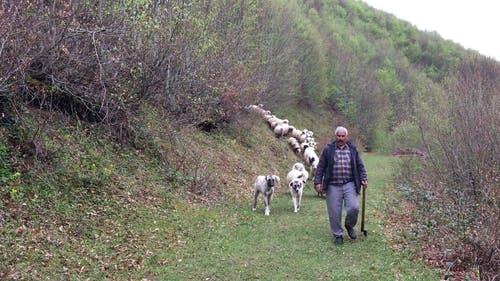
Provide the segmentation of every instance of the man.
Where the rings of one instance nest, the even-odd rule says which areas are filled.
[[[357,235],[354,229],[357,221],[359,210],[358,196],[362,186],[366,188],[368,186],[366,170],[355,145],[351,142],[347,140],[348,130],[344,127],[337,127],[335,130],[335,141],[330,143],[323,149],[316,172],[314,179],[314,185],[317,192],[322,192],[326,193],[326,202],[329,219],[330,230],[334,237],[335,243],[339,245],[343,243],[343,229],[341,224],[342,218],[342,209],[344,202],[346,210],[345,225],[348,235],[352,239],[356,239]]]

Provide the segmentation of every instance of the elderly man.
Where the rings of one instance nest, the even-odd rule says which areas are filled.
[[[343,243],[342,212],[342,208],[345,203],[346,210],[345,225],[349,238],[356,239],[357,235],[354,229],[357,221],[359,210],[358,196],[362,186],[366,188],[368,186],[366,170],[355,145],[351,142],[347,140],[348,130],[344,127],[337,127],[335,130],[335,140],[325,146],[321,155],[314,179],[314,185],[317,192],[322,192],[326,193],[326,202],[329,219],[330,230],[334,237],[335,243],[339,245]]]

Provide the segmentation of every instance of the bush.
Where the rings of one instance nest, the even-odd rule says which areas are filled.
[[[500,160],[498,156],[500,152],[500,128],[496,125],[500,123],[498,111],[499,103],[498,94],[500,90],[500,65],[496,62],[488,59],[470,58],[458,66],[453,77],[449,78],[445,99],[435,103],[434,115],[430,115],[419,124],[423,129],[423,140],[431,147],[430,156],[423,164],[421,172],[408,174],[415,189],[432,194],[434,199],[425,206],[419,209],[419,220],[429,220],[435,224],[434,230],[425,237],[431,245],[436,245],[437,249],[453,249],[448,257],[453,265],[453,269],[466,268],[478,268],[481,280],[494,280],[498,273],[496,268],[499,260],[498,214],[500,210],[498,203],[498,185]],[[423,199],[416,194],[411,198],[415,204],[421,204]]]
[[[417,125],[413,123],[408,121],[404,121],[394,128],[393,132],[386,132],[385,130],[377,129],[375,132],[375,150],[380,151],[386,153],[393,153],[399,150],[409,148],[418,150],[422,150],[423,148],[422,140],[420,132]]]

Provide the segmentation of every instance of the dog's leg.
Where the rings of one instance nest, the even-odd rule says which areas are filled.
[[[263,196],[265,205],[265,215],[268,216],[270,215],[270,203],[272,195],[272,194],[268,195],[265,195]]]
[[[259,191],[257,190],[255,190],[254,195],[254,202],[252,210],[255,211],[256,211],[256,207],[259,194]]]
[[[298,210],[300,210],[301,206],[301,202],[303,191],[301,188],[298,192]]]
[[[292,201],[295,214],[298,210],[297,209],[297,199],[295,195],[293,193],[292,196]]]

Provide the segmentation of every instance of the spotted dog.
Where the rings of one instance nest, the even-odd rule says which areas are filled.
[[[297,177],[299,178],[295,178],[291,179],[288,185],[292,200],[294,211],[296,213],[300,210],[304,184],[302,177]]]

